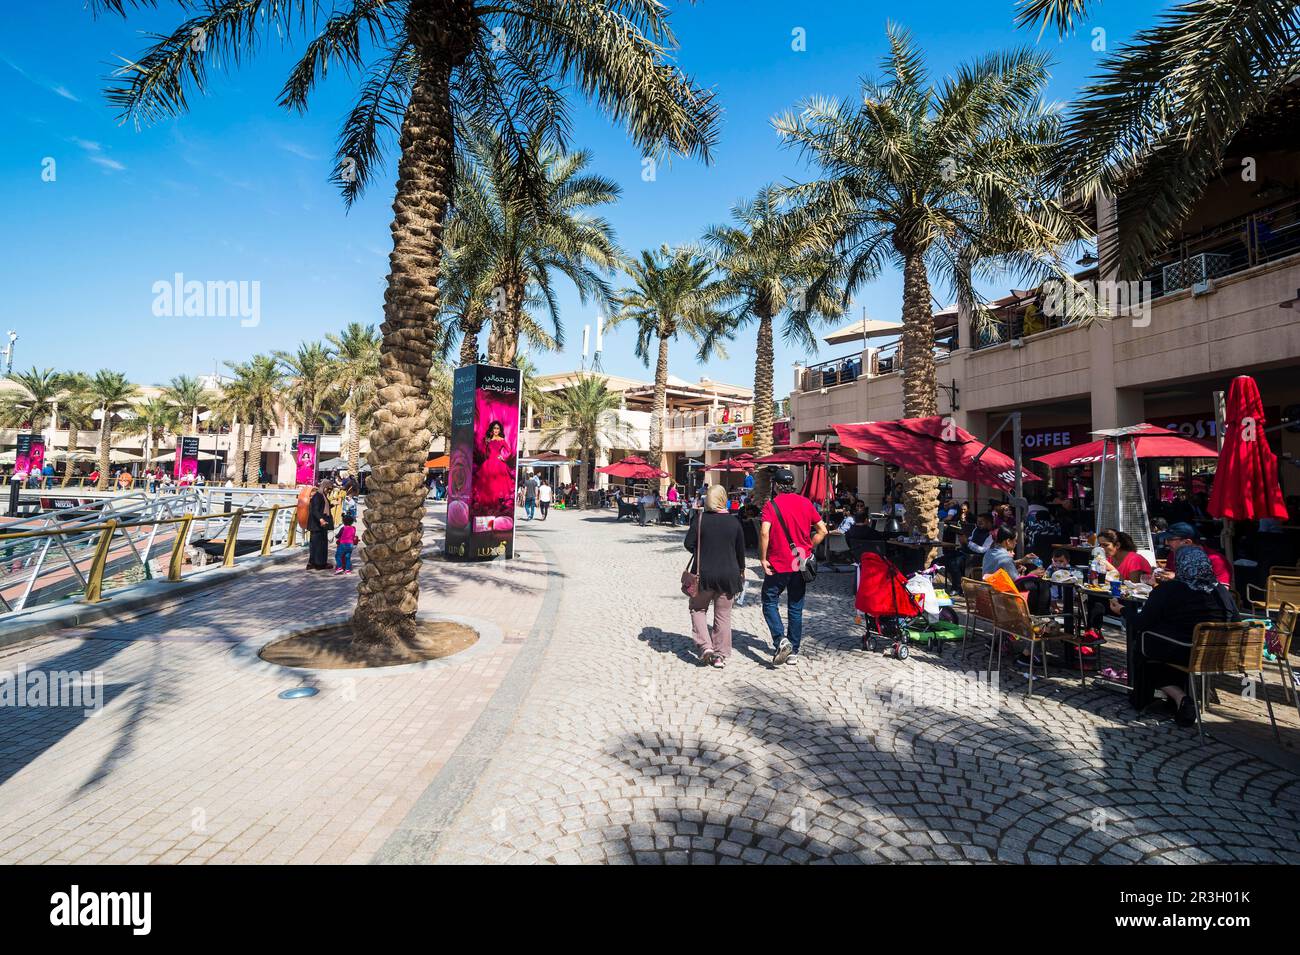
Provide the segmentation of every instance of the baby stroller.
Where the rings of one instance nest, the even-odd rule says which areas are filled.
[[[862,638],[863,650],[875,651],[882,640],[886,645],[885,650],[901,660],[908,658],[909,652],[907,635],[901,623],[902,619],[917,617],[922,612],[914,597],[906,588],[906,579],[892,562],[876,553],[866,552],[860,558],[855,607],[864,616],[867,629]]]

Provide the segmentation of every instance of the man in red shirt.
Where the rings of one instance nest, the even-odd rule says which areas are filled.
[[[794,476],[788,469],[777,469],[771,477],[775,497],[765,505],[761,513],[760,560],[765,576],[761,591],[763,613],[775,646],[773,666],[797,664],[802,634],[802,616],[806,585],[798,563],[810,555],[827,534],[826,524],[808,499],[793,492]],[[782,623],[779,603],[782,592],[787,593],[788,637]]]
[[[1180,546],[1196,546],[1204,550],[1219,583],[1231,586],[1231,568],[1222,554],[1204,543],[1194,525],[1183,521],[1169,525],[1166,540],[1171,555],[1166,566],[1173,567],[1173,555]],[[1163,576],[1172,577],[1173,573],[1167,570]]]

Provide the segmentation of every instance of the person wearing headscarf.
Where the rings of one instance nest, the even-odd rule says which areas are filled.
[[[1193,630],[1198,623],[1237,621],[1240,617],[1230,592],[1220,583],[1205,551],[1196,546],[1183,546],[1174,551],[1175,577],[1156,587],[1140,610],[1132,606],[1121,607],[1119,601],[1111,601],[1111,610],[1131,618],[1130,632],[1139,643],[1132,654],[1135,669],[1130,674],[1131,700],[1138,709],[1143,709],[1153,701],[1155,688],[1159,688],[1176,708],[1176,721],[1179,726],[1194,726],[1196,722],[1194,703],[1188,693],[1187,674],[1167,664],[1187,665],[1190,658]],[[1148,631],[1166,638],[1143,637]]]
[[[688,569],[699,577],[697,593],[689,599],[688,606],[694,640],[698,649],[700,664],[717,668],[724,667],[732,652],[731,614],[736,596],[742,592],[745,566],[745,546],[741,523],[727,512],[727,493],[721,485],[710,485],[707,492],[705,509],[695,511],[684,541],[684,547],[694,555]],[[713,607],[713,626],[708,625],[707,617],[710,603]]]

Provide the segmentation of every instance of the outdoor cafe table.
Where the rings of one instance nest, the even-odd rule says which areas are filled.
[[[1137,703],[1140,676],[1135,660],[1135,653],[1140,635],[1136,631],[1133,614],[1125,612],[1121,615],[1124,622],[1126,645],[1126,668],[1129,682],[1125,683],[1097,676],[1093,683],[1112,689],[1129,692],[1131,702]],[[1140,608],[1148,598],[1131,594],[1122,594],[1118,597],[1093,591],[1086,587],[1071,583],[1061,583],[1066,629],[1074,635],[1078,635],[1080,622],[1074,615],[1075,602],[1074,593],[1077,587],[1083,594],[1101,598],[1118,600],[1126,610],[1131,607]]]
[[[926,553],[933,549],[957,549],[957,544],[934,540],[915,542],[896,539],[889,539],[883,542],[887,548],[897,548],[909,552],[895,561],[901,571],[908,574],[913,573],[922,569],[921,564]]]

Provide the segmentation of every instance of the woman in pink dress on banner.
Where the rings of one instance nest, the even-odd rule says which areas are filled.
[[[512,465],[513,451],[500,421],[491,420],[478,450],[479,463],[473,479],[473,501],[475,514],[482,516],[506,516],[514,514],[515,478]]]

